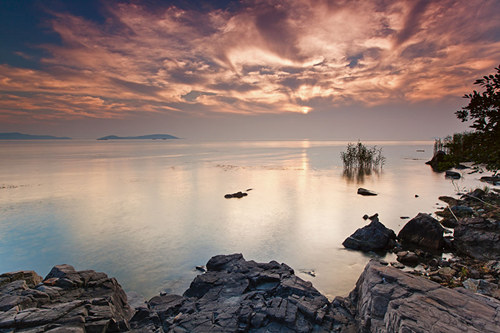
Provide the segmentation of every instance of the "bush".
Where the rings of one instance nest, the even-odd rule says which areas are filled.
[[[351,171],[356,170],[368,174],[374,169],[382,168],[382,167],[385,162],[385,158],[382,154],[382,148],[377,148],[376,146],[369,148],[359,141],[357,144],[349,143],[348,144],[345,152],[341,152],[341,157],[344,166],[344,170],[348,170]]]

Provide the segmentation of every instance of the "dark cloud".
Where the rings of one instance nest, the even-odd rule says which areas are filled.
[[[396,44],[399,45],[406,41],[415,33],[420,29],[421,22],[420,21],[422,17],[428,6],[432,2],[429,0],[418,0],[415,4],[411,9],[407,17],[406,18],[404,26],[402,30],[397,34],[396,39]]]

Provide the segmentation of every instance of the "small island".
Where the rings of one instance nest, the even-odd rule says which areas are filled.
[[[59,137],[48,135],[35,135],[25,134],[17,132],[10,132],[8,133],[0,133],[0,140],[69,140],[72,138],[68,137]]]
[[[96,140],[161,140],[174,139],[178,139],[180,138],[167,134],[150,134],[152,135],[135,136],[119,137],[121,136],[111,135],[99,138]]]

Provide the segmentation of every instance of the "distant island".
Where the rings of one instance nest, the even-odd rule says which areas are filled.
[[[0,133],[0,140],[67,140],[72,139],[69,137],[58,137],[47,135],[35,135],[25,134],[16,132],[12,132],[10,133]]]
[[[121,137],[114,135],[107,136],[96,139],[98,140],[159,140],[174,139],[178,139],[180,138],[171,135],[165,134],[150,134],[152,135],[135,136]]]

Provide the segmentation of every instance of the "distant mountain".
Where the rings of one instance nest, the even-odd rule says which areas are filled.
[[[165,134],[150,134],[152,135],[136,136],[121,137],[113,135],[111,135],[96,139],[98,140],[159,140],[174,139],[178,139],[180,138],[171,135]]]
[[[13,132],[9,133],[0,133],[0,140],[68,140],[72,138],[66,137],[58,137],[47,135],[34,135],[24,134],[16,132]]]

